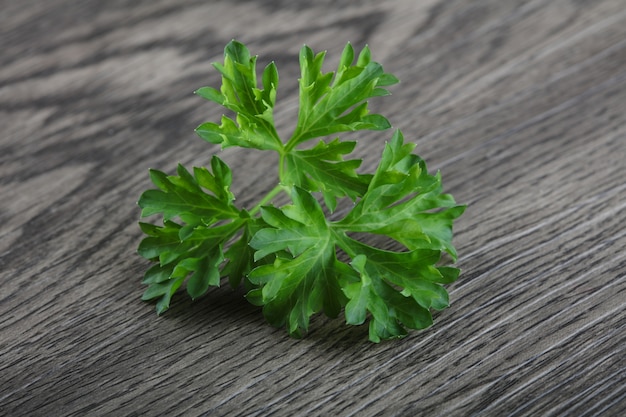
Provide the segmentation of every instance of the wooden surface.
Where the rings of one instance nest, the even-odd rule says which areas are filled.
[[[453,416],[626,415],[626,250],[626,3],[622,0],[345,1],[134,1],[4,0],[0,10],[0,416],[127,415],[293,415],[350,416],[395,415]],[[134,253],[139,240],[137,197],[149,186],[148,167],[174,172],[176,162],[203,166],[216,151],[233,167],[239,201],[244,207],[269,188],[275,178],[258,173],[276,162],[256,152],[221,151],[197,138],[192,130],[203,121],[217,121],[222,109],[191,94],[198,87],[220,83],[210,63],[221,59],[223,47],[233,37],[246,43],[262,64],[275,59],[281,76],[277,121],[281,134],[290,133],[297,103],[298,51],[302,43],[329,53],[329,70],[347,41],[359,48],[368,42],[376,59],[403,81],[389,97],[371,103],[412,141],[433,170],[441,169],[446,189],[470,207],[454,229],[462,276],[450,287],[451,307],[435,316],[435,326],[399,341],[377,344],[368,343],[366,326],[349,328],[342,321],[316,318],[306,339],[295,340],[266,324],[258,310],[225,286],[192,303],[181,293],[167,314],[157,318],[152,304],[141,302],[141,277],[148,264]],[[371,168],[390,132],[359,135],[366,168]]]

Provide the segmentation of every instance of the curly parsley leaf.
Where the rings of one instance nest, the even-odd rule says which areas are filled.
[[[449,282],[451,276],[456,276],[456,270],[437,268],[442,249],[451,251],[451,221],[462,213],[464,206],[455,206],[452,197],[440,194],[441,186],[440,176],[427,174],[423,161],[412,154],[413,144],[404,145],[401,133],[397,131],[391,142],[386,145],[381,162],[367,189],[353,209],[341,220],[329,222],[318,202],[309,192],[297,187],[292,190],[292,204],[280,208],[264,207],[262,217],[268,227],[259,230],[250,242],[258,259],[276,254],[276,262],[251,270],[250,279],[261,288],[254,293],[275,325],[286,325],[292,335],[299,335],[307,330],[310,316],[322,311],[335,313],[337,305],[346,306],[346,321],[350,324],[362,324],[368,312],[374,318],[370,323],[370,337],[373,341],[406,335],[405,327],[416,329],[428,327],[432,322],[430,309],[442,309],[448,306],[448,295],[441,284]],[[371,247],[350,237],[355,232],[366,232],[385,235],[403,244],[406,250],[397,252]],[[425,217],[432,219],[424,229],[414,224],[413,234],[406,234],[401,227]],[[336,254],[342,252],[352,259],[349,265],[339,265]],[[434,208],[440,208],[435,212],[428,212]],[[285,252],[290,256],[278,256]],[[348,267],[353,269],[345,274]]]
[[[276,254],[275,261],[271,264],[261,265],[250,272],[250,281],[260,287],[248,296],[257,298],[263,306],[263,311],[269,322],[278,326],[286,325],[291,335],[298,336],[307,330],[310,316],[321,311],[332,317],[336,317],[344,303],[345,297],[341,290],[334,267],[337,262],[333,245],[333,239],[321,206],[309,192],[295,187],[292,192],[293,204],[279,209],[269,206],[262,209],[262,218],[270,227],[259,230],[249,244],[256,250],[254,259],[261,259],[270,254]]]
[[[140,222],[141,229],[147,236],[140,244],[138,249],[139,255],[158,263],[147,271],[143,282],[149,285],[142,299],[160,298],[157,308],[159,314],[167,309],[173,293],[181,286],[188,274],[192,273],[187,286],[188,293],[193,299],[202,296],[211,285],[218,286],[220,282],[219,268],[224,258],[222,248],[241,227],[245,220],[241,212],[233,204],[234,197],[230,191],[231,173],[227,165],[214,155],[211,163],[213,172],[203,168],[195,168],[193,175],[180,164],[176,176],[169,176],[157,170],[150,170],[151,178],[158,189],[148,190],[143,193],[138,203],[142,210],[142,218],[160,212],[164,220],[163,227]]]
[[[456,267],[442,265],[441,254],[446,251],[454,261],[457,253],[452,243],[452,225],[464,210],[449,194],[442,193],[441,174],[429,175],[425,162],[413,152],[416,145],[404,142],[403,134],[397,130],[384,148],[378,167],[372,174],[358,172],[362,160],[349,158],[357,142],[326,138],[341,132],[361,130],[384,130],[391,126],[384,116],[369,113],[368,99],[389,94],[385,87],[399,82],[393,75],[385,73],[381,65],[373,61],[367,46],[356,56],[350,43],[345,47],[335,72],[323,72],[324,52],[316,54],[306,45],[300,51],[300,104],[297,123],[291,137],[283,142],[276,132],[273,113],[278,84],[278,72],[273,62],[264,69],[259,87],[256,72],[256,59],[241,42],[231,41],[224,50],[224,63],[214,65],[222,76],[222,88],[202,87],[196,93],[236,114],[234,119],[224,115],[220,124],[208,122],[195,129],[200,137],[224,148],[234,146],[276,152],[279,157],[277,185],[251,209],[238,208],[230,188],[234,176],[227,164],[214,155],[209,168],[195,168],[190,172],[180,164],[174,177],[153,169],[149,175],[157,188],[143,192],[139,202],[143,217],[161,215],[163,226],[143,222],[139,224],[146,236],[139,245],[138,253],[155,264],[146,271],[143,282],[148,285],[142,299],[156,299],[158,314],[168,309],[173,296],[183,285],[194,300],[227,278],[233,288],[245,283],[248,301],[261,307],[266,318],[273,325],[286,328],[291,335],[299,337],[307,333],[312,315],[320,313],[336,318],[343,310],[347,324],[360,325],[369,320],[369,337],[373,342],[407,335],[407,329],[422,329],[432,324],[431,310],[447,308],[449,300],[444,285],[454,282],[460,273]],[[357,237],[366,234],[396,241],[396,250],[383,249],[361,242]],[[330,220],[320,201],[333,213],[340,199],[352,199],[354,207],[340,219]],[[278,208],[272,204],[279,194],[287,194],[291,202]],[[318,139],[316,146],[301,146],[312,139]]]
[[[385,87],[399,82],[396,77],[383,71],[383,67],[378,63],[371,61],[369,48],[366,46],[360,53],[356,63],[354,63],[354,51],[351,45],[347,44],[342,54],[336,73],[331,72],[323,73],[322,68],[326,52],[315,53],[307,45],[300,50],[301,77],[300,82],[300,103],[297,126],[287,145],[289,149],[311,138],[321,137],[340,132],[362,130],[384,130],[391,126],[389,122],[383,115],[369,114],[367,100],[372,97],[389,95]]]
[[[275,129],[273,117],[273,108],[275,103],[278,84],[278,73],[274,62],[267,65],[263,73],[262,79],[263,89],[259,89],[257,85],[256,68],[256,57],[250,55],[248,50],[243,44],[233,41],[227,45],[224,55],[224,65],[215,62],[214,66],[222,75],[222,86],[220,91],[210,87],[204,87],[197,90],[196,94],[208,100],[215,102],[236,113],[236,121],[224,115],[220,125],[208,122],[201,125],[196,129],[197,134],[204,139],[212,143],[221,144],[223,148],[234,146],[277,151],[282,148],[282,143]]]
[[[348,197],[355,200],[366,191],[371,175],[359,175],[356,170],[361,164],[362,160],[344,160],[343,156],[352,152],[356,146],[356,142],[342,142],[336,139],[330,142],[321,141],[314,147],[310,149],[294,150],[285,157],[285,164],[284,179],[287,184],[296,184],[305,189],[313,192],[318,191],[322,193],[327,206],[334,212],[337,204],[337,198]]]

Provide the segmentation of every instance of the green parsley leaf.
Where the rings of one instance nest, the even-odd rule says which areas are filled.
[[[384,73],[382,66],[370,60],[370,51],[366,46],[360,54],[355,65],[352,65],[354,52],[351,45],[347,44],[344,50],[336,73],[322,73],[322,66],[326,52],[315,54],[307,45],[301,49],[300,56],[301,77],[300,82],[300,104],[297,127],[287,145],[287,149],[291,149],[297,145],[311,138],[321,137],[340,132],[362,130],[382,130],[392,127],[387,119],[380,115],[368,114],[367,98],[388,95],[388,91],[382,87],[394,84],[399,81],[393,75]]]
[[[424,329],[432,324],[431,311],[447,308],[449,301],[444,285],[454,282],[459,276],[459,269],[441,264],[444,251],[455,261],[457,254],[452,242],[452,224],[463,212],[466,206],[457,205],[451,195],[442,193],[441,174],[429,174],[425,162],[413,152],[416,145],[404,142],[403,134],[397,130],[385,145],[377,169],[371,174],[357,172],[362,160],[348,158],[356,146],[356,142],[326,137],[342,132],[361,130],[384,130],[391,126],[384,116],[369,113],[368,99],[389,94],[385,87],[399,82],[372,59],[367,46],[355,57],[353,46],[346,44],[335,72],[323,72],[324,52],[315,54],[307,45],[300,50],[301,79],[298,120],[291,138],[283,142],[275,129],[273,114],[279,77],[273,62],[264,68],[260,88],[257,82],[256,59],[241,42],[231,41],[224,50],[224,64],[213,64],[222,76],[222,88],[202,87],[195,93],[235,113],[235,119],[223,115],[220,125],[208,122],[195,129],[200,137],[212,143],[275,152],[280,156],[276,187],[250,209],[237,207],[230,189],[234,176],[227,164],[214,155],[209,168],[195,168],[190,172],[180,164],[174,176],[152,169],[149,175],[157,188],[145,191],[139,199],[142,217],[160,215],[164,224],[139,223],[146,237],[140,242],[138,253],[154,263],[144,274],[144,300],[157,299],[157,313],[166,312],[176,291],[184,285],[194,300],[227,278],[233,289],[244,283],[250,303],[260,306],[269,323],[286,328],[292,336],[301,337],[308,331],[311,317],[319,313],[336,318],[343,310],[347,324],[362,325],[369,320],[369,337],[373,342],[406,336],[408,329]],[[365,233],[397,242],[394,250],[378,248],[357,239]],[[321,202],[333,213],[340,199],[351,199],[354,207],[341,218],[331,220]],[[291,202],[278,208],[272,204],[279,194],[286,194]],[[307,147],[302,144],[316,138],[318,144]]]
[[[282,143],[275,129],[273,117],[273,109],[275,102],[278,85],[278,74],[275,64],[271,63],[265,68],[262,79],[263,83],[263,89],[258,89],[256,74],[256,57],[252,56],[244,45],[234,40],[227,45],[224,55],[224,65],[215,62],[214,66],[222,75],[222,86],[220,91],[210,87],[203,87],[196,91],[198,95],[208,100],[215,102],[236,113],[236,122],[223,115],[220,126],[214,123],[204,123],[195,130],[199,136],[212,143],[221,144],[223,148],[233,146],[277,151],[282,148]]]
[[[366,191],[371,175],[359,175],[356,170],[361,164],[361,160],[343,160],[343,155],[351,153],[356,146],[356,142],[342,142],[337,139],[327,143],[321,140],[313,149],[294,150],[285,157],[284,181],[289,184],[296,184],[310,191],[319,191],[323,193],[324,200],[331,211],[335,210],[338,198],[348,196],[354,201]]]

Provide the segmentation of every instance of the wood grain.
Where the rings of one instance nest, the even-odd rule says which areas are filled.
[[[626,416],[626,228],[626,10],[624,0],[509,0],[247,1],[112,1],[0,1],[0,315],[0,416],[123,415],[355,415],[502,416],[543,415]],[[209,63],[220,60],[224,45],[233,37],[245,42],[262,64],[275,59],[281,76],[276,118],[280,134],[289,134],[297,107],[298,50],[303,43],[328,52],[329,69],[348,40],[358,47],[369,43],[375,59],[403,81],[392,96],[371,103],[411,140],[432,169],[441,169],[446,189],[470,207],[457,224],[455,239],[463,275],[450,288],[452,307],[436,315],[435,327],[390,343],[370,344],[365,327],[348,328],[342,321],[316,317],[306,338],[297,341],[265,323],[259,311],[242,299],[242,292],[220,287],[194,303],[181,294],[166,315],[157,318],[151,305],[140,301],[145,263],[134,253],[139,240],[137,197],[149,186],[148,167],[172,172],[177,164],[204,165],[216,151],[233,167],[239,201],[244,207],[273,185],[274,177],[257,175],[276,162],[262,154],[219,149],[196,138],[192,130],[203,121],[218,120],[222,110],[190,94],[198,87],[220,83]],[[390,132],[358,134],[364,168],[371,168]]]

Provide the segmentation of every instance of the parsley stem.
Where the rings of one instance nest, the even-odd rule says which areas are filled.
[[[260,200],[258,204],[252,208],[249,212],[250,215],[253,215],[257,213],[261,208],[261,207],[266,205],[277,195],[282,191],[284,191],[284,190],[283,186],[279,184],[270,191],[267,194],[264,198]]]

